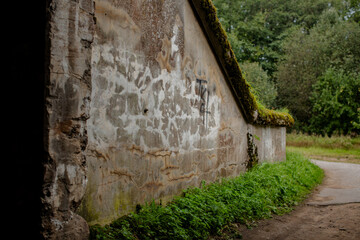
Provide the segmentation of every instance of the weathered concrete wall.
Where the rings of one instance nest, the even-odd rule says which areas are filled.
[[[47,5],[48,24],[47,29],[47,51],[46,78],[45,143],[46,159],[44,163],[44,176],[42,192],[42,238],[47,239],[88,239],[89,230],[86,221],[75,213],[82,200],[85,191],[87,179],[86,174],[86,153],[87,139],[86,122],[89,117],[91,90],[91,43],[93,39],[93,18],[94,8],[92,0],[67,1],[63,0],[48,0]]]
[[[285,160],[286,154],[286,127],[255,127],[255,131],[253,130],[256,136],[258,136],[260,140],[255,140],[255,144],[257,145],[258,149],[259,158],[259,162],[270,161]]]
[[[256,135],[260,140],[255,140],[260,160],[281,160],[285,158],[285,128],[277,128],[253,126],[246,123],[229,89],[216,59],[200,26],[187,0],[150,1],[134,0],[123,1],[95,0],[95,13],[96,23],[91,55],[91,80],[86,86],[73,90],[73,84],[60,86],[68,86],[72,92],[87,89],[86,93],[75,96],[81,100],[91,92],[89,118],[86,123],[82,122],[79,126],[84,126],[87,131],[88,143],[86,151],[77,151],[80,155],[84,153],[88,166],[86,194],[78,212],[90,223],[106,223],[133,210],[136,204],[155,199],[169,200],[173,195],[190,186],[198,186],[202,180],[213,181],[222,177],[235,176],[246,170],[246,164],[249,159],[247,134]],[[60,169],[68,169],[65,165]]]

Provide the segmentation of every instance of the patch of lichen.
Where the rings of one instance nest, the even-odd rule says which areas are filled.
[[[93,222],[97,222],[100,216],[100,214],[96,209],[94,206],[94,200],[92,197],[93,194],[95,190],[91,185],[88,185],[88,187],[84,197],[77,211],[77,213],[81,216],[89,223]]]
[[[203,11],[205,16],[205,22],[210,28],[215,38],[217,45],[221,47],[222,56],[218,56],[224,60],[225,70],[229,82],[235,94],[236,99],[243,109],[243,113],[247,121],[253,124],[279,126],[285,126],[289,127],[294,124],[294,120],[290,114],[275,111],[260,107],[256,100],[255,96],[251,93],[250,89],[251,87],[242,74],[241,70],[234,53],[228,40],[227,35],[217,16],[216,9],[211,0],[200,0],[200,7],[202,8],[197,10]],[[196,7],[197,4],[193,3]]]

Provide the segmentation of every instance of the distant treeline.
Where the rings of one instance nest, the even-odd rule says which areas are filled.
[[[251,84],[259,102],[269,108],[287,108],[296,120],[294,130],[324,135],[341,134],[360,135],[360,0],[213,0],[216,7],[219,19],[226,31],[234,52],[247,81]]]

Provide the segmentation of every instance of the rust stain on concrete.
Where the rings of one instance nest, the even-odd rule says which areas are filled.
[[[161,171],[172,170],[178,169],[181,167],[174,165],[167,165],[161,169]]]
[[[165,69],[169,72],[171,72],[172,68],[172,67],[169,62],[170,61],[171,49],[171,43],[167,37],[166,37],[162,39],[162,46],[161,50],[158,54],[156,60],[157,60],[159,64],[161,69]]]
[[[187,179],[193,178],[191,177],[195,176],[195,173],[191,173],[189,174],[188,174],[176,177],[169,177],[169,179],[168,179],[170,182],[175,181]]]
[[[134,176],[134,175],[125,170],[120,169],[117,169],[110,171],[110,174],[112,174],[120,176],[125,176],[130,178],[131,180]]]
[[[158,158],[169,157],[173,155],[175,155],[175,157],[178,153],[178,151],[171,151],[164,149],[158,149],[148,150],[146,153],[145,151],[141,146],[133,145],[129,146],[131,147],[127,147],[127,150],[134,154],[141,156],[145,158],[149,158],[153,157]]]
[[[164,186],[163,183],[154,181],[151,181],[146,183],[140,188],[142,188],[154,190],[156,190],[161,187]]]
[[[101,27],[104,30],[111,31],[109,30],[115,31],[116,29],[117,24],[122,28],[131,30],[132,31],[136,32],[140,32],[141,30],[135,23],[133,20],[123,9],[117,8],[111,4],[107,2],[101,1],[96,1],[95,8],[95,13],[97,17],[97,18],[101,18],[108,19],[102,25],[103,21],[100,21]]]
[[[106,153],[102,153],[99,151],[95,149],[91,149],[90,151],[97,159],[101,159],[106,161],[109,160],[109,155]]]

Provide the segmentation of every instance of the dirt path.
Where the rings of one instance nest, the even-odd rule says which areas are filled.
[[[325,170],[325,178],[323,183],[310,195],[308,199],[298,206],[291,213],[281,216],[275,216],[271,219],[259,221],[256,228],[248,229],[242,225],[233,226],[236,231],[241,233],[243,239],[248,240],[321,240],[360,240],[360,165],[343,163],[332,163],[321,161],[313,161]],[[225,237],[228,239],[241,239],[232,233]]]
[[[290,214],[282,216],[276,216],[270,220],[265,220],[258,223],[258,226],[252,229],[246,229],[243,225],[239,229],[243,239],[270,240],[328,240],[332,239],[337,240],[360,240],[360,203],[347,203],[349,204],[340,205],[318,206],[305,204],[297,208]]]

